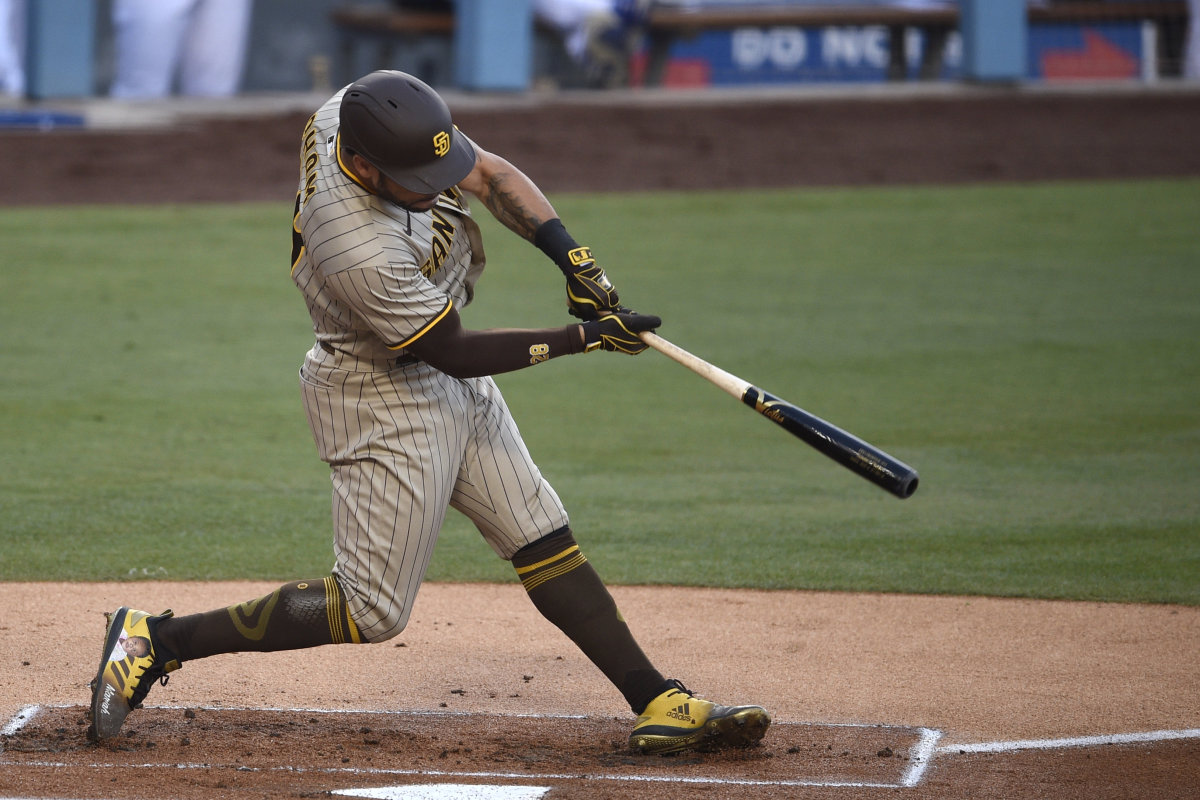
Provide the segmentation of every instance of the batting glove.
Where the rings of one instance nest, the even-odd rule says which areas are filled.
[[[646,349],[647,345],[638,337],[638,333],[655,330],[661,325],[661,319],[656,316],[639,314],[628,310],[623,310],[615,313],[607,312],[597,320],[585,322],[582,326],[584,330],[585,353],[600,348],[612,352],[622,352],[634,356]]]
[[[566,273],[566,290],[569,313],[582,320],[598,320],[604,311],[619,308],[619,296],[603,269],[599,267],[591,257],[591,250],[585,247],[579,247],[569,253],[573,266],[571,271]]]

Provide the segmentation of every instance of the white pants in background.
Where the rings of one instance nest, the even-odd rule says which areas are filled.
[[[25,7],[25,0],[0,0],[0,94],[22,95],[25,89],[24,73]]]
[[[177,81],[179,94],[188,96],[223,97],[235,94],[240,88],[250,24],[252,0],[113,0],[112,16],[115,42],[115,73],[111,96],[132,99],[166,97]]]
[[[1188,4],[1189,16],[1189,29],[1184,49],[1184,58],[1183,73],[1184,77],[1192,79],[1200,79],[1200,0],[1189,0]]]
[[[578,60],[582,59],[586,49],[589,24],[595,17],[613,14],[614,4],[613,0],[534,0],[532,6],[535,15],[544,22],[560,32],[563,36],[565,49],[574,58]]]

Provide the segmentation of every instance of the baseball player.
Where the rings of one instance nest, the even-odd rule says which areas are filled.
[[[492,375],[538,365],[550,359],[599,349],[636,355],[645,347],[636,334],[658,327],[660,319],[628,310],[587,247],[578,246],[539,189],[514,165],[481,148],[453,125],[445,102],[426,84],[402,72],[374,72],[335,94],[308,122],[302,134],[301,174],[293,224],[292,278],[306,300],[316,338],[299,371],[303,402],[320,457],[331,465],[335,562],[330,576],[287,584],[262,598],[183,618],[122,608],[110,615],[101,661],[92,689],[90,738],[111,738],[153,685],[187,661],[234,651],[269,651],[387,640],[404,629],[448,507],[467,515],[496,553],[512,563],[535,607],[566,634],[618,689],[638,717],[629,742],[636,751],[661,753],[752,744],[762,737],[771,719],[761,706],[726,707],[698,698],[656,670],[635,640],[614,601],[576,542],[560,499],[533,462]],[[542,249],[564,273],[569,311],[583,322],[555,328],[475,330],[464,329],[458,311],[470,302],[486,259],[467,195],[475,197],[504,225]],[[151,643],[142,656],[122,649],[134,636]]]

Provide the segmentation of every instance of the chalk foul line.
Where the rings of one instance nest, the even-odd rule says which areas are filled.
[[[5,737],[12,736],[19,732],[28,722],[34,718],[41,708],[40,705],[33,704],[22,707],[0,730],[0,737]],[[0,742],[0,750],[2,750],[2,742]]]
[[[1046,749],[1058,749],[1156,742],[1185,739],[1200,738],[1200,728],[1176,730],[1164,730],[1134,733],[1061,738],[1056,739],[1005,741],[945,745],[936,749],[939,754],[999,753],[1023,750]]]
[[[1000,741],[939,745],[943,732],[937,729],[917,728],[918,741],[910,750],[910,764],[898,784],[849,781],[724,779],[698,776],[692,777],[622,776],[582,773],[513,774],[497,772],[443,771],[365,768],[302,768],[282,766],[263,768],[239,768],[257,772],[285,771],[289,772],[348,773],[406,776],[415,775],[481,779],[590,780],[630,782],[652,782],[668,781],[689,784],[717,784],[753,787],[779,786],[840,788],[910,788],[919,785],[934,757],[961,754],[1003,753],[1027,750],[1047,750],[1159,742],[1200,738],[1200,728],[1031,740]],[[0,728],[0,754],[3,750],[2,738],[17,735],[45,706],[32,704],[23,707]],[[143,767],[149,768],[210,769],[211,764],[149,764],[123,765],[123,769]],[[33,762],[26,766],[67,767],[67,763]],[[355,713],[304,708],[306,713]],[[116,765],[98,763],[87,766],[99,769]],[[556,715],[520,714],[521,717],[552,717]],[[410,712],[360,712],[365,713],[414,713]],[[251,710],[214,708],[210,710]],[[273,709],[296,711],[301,709]]]

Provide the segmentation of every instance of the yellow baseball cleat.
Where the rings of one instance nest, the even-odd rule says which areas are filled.
[[[172,616],[170,609],[157,617],[121,606],[108,616],[108,625],[98,673],[91,684],[92,694],[89,716],[91,723],[87,731],[88,740],[97,741],[115,736],[130,712],[139,707],[155,681],[167,682],[167,673],[179,668],[180,662],[156,644],[153,627],[158,621]]]
[[[757,706],[723,706],[695,697],[679,681],[674,681],[675,687],[660,694],[650,703],[638,718],[629,740],[632,749],[645,754],[667,754],[690,750],[712,751],[730,747],[748,747],[761,740],[770,724],[770,715],[764,708]]]

